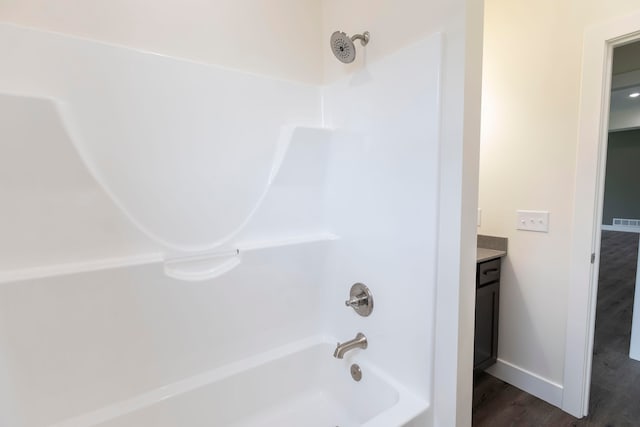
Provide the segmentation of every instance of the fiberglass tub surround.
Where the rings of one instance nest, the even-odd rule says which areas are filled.
[[[4,24],[0,28],[5,56],[1,93],[25,94],[53,100],[64,127],[86,166],[104,190],[133,223],[161,247],[167,258],[188,258],[205,254],[233,251],[234,247],[220,248],[240,232],[255,212],[275,176],[288,146],[296,134],[295,127],[309,125],[318,127],[319,105],[317,87],[266,78],[53,34],[22,29]]]
[[[15,426],[79,426],[201,425],[281,425],[285,417],[316,406],[318,420],[337,425],[399,426],[428,409],[431,398],[435,264],[436,236],[440,37],[436,34],[366,67],[349,77],[320,88],[130,50],[125,48],[2,24],[0,28],[0,52],[7,61],[0,70],[0,108],[19,119],[9,133],[14,144],[3,143],[3,161],[24,163],[28,168],[13,167],[11,184],[0,187],[4,199],[14,206],[11,240],[19,240],[30,229],[32,239],[22,247],[3,240],[2,254],[18,249],[2,269],[0,308],[0,424]],[[364,282],[376,296],[376,310],[365,319],[343,304],[353,283]],[[332,357],[336,342],[349,340],[359,332],[366,334],[369,347],[347,352],[343,361]],[[361,365],[363,381],[353,382],[348,369],[353,362]],[[47,159],[27,155],[55,141]],[[38,236],[46,236],[46,245],[37,245]],[[408,305],[406,295],[421,303]]]
[[[122,427],[139,426],[172,427],[185,424],[191,427],[220,426],[248,427],[269,426],[294,426],[302,422],[309,427],[333,425],[348,427],[365,425],[383,427],[407,420],[424,409],[424,402],[373,366],[364,365],[368,374],[359,384],[344,375],[347,362],[336,363],[325,355],[333,349],[333,344],[322,337],[311,337],[234,363],[184,380],[162,390],[148,393],[118,404],[57,424],[52,427],[69,427],[81,425],[94,425],[102,427]],[[126,414],[114,418],[113,414],[122,412],[123,407],[127,409]],[[172,392],[174,397],[166,399]]]

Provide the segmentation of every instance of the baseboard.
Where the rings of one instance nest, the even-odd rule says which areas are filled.
[[[562,404],[563,386],[503,360],[498,359],[497,363],[486,370],[486,372],[505,382],[510,384],[553,405],[560,408]]]

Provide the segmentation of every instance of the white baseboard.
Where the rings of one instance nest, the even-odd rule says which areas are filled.
[[[627,232],[632,233],[640,233],[640,227],[629,226],[607,225],[602,225],[600,230],[609,231]]]
[[[547,402],[555,406],[560,408],[562,404],[563,390],[563,386],[503,360],[498,359],[497,363],[486,370],[491,375]]]

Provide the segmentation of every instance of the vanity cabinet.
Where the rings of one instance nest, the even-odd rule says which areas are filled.
[[[498,338],[499,301],[500,285],[500,275],[501,259],[497,258],[492,260],[477,263],[476,280],[475,332],[474,349],[474,372],[483,370],[496,363],[497,358]]]

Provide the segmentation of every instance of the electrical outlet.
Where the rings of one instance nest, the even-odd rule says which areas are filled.
[[[480,208],[478,208],[477,215],[477,227],[480,227],[481,225],[481,214],[482,212]]]
[[[518,230],[522,230],[549,233],[549,211],[540,211],[518,210],[517,213],[517,222],[516,227]]]

